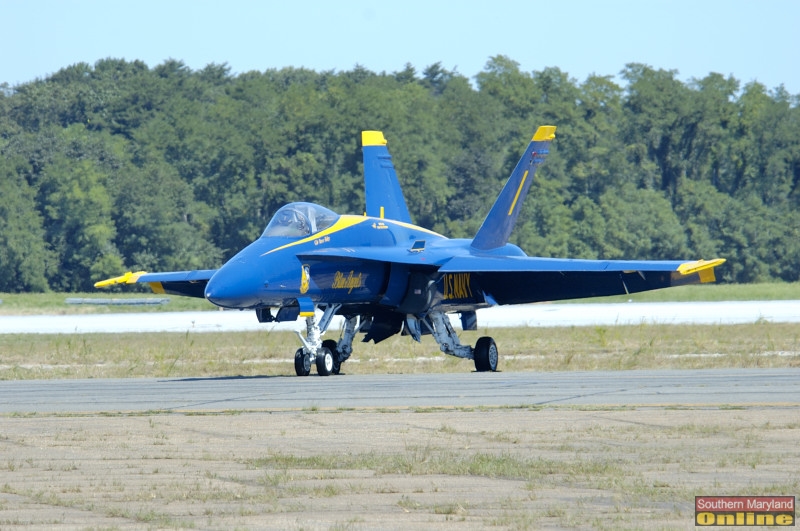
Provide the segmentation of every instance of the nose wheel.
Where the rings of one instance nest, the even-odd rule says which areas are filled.
[[[339,352],[338,354],[337,349],[337,342],[333,340],[329,339],[322,342],[322,347],[328,350],[332,355],[332,359],[331,366],[329,374],[333,374],[336,375],[340,373],[341,364]]]
[[[352,341],[358,329],[359,316],[351,316],[346,319],[343,337],[338,343],[330,339],[322,341],[320,336],[324,333],[339,305],[326,307],[319,323],[314,315],[306,316],[306,337],[298,332],[299,337],[304,346],[295,352],[295,368],[297,376],[309,376],[312,365],[316,365],[317,373],[321,376],[335,375],[340,373],[341,364],[348,359],[352,350]]]
[[[336,361],[336,355],[329,348],[323,347],[315,354],[313,362],[316,366],[317,372],[320,376],[327,376],[333,374],[338,374],[339,365]],[[295,357],[295,368],[297,376],[307,376],[311,373],[312,360],[312,356],[304,352],[303,348],[296,350]]]
[[[305,353],[303,348],[301,348],[296,351],[295,356],[295,368],[297,376],[307,376],[310,374],[311,366],[311,356]]]
[[[317,354],[316,357],[316,361],[317,371],[320,376],[327,376],[333,373],[334,367],[334,355],[331,350],[323,346]]]

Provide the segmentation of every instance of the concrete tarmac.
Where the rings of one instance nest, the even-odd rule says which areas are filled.
[[[640,406],[659,407],[750,406],[797,407],[800,403],[800,368],[779,369],[664,370],[534,373],[520,372],[383,375],[344,375],[325,377],[261,377],[8,381],[0,382],[0,414],[139,412],[252,411],[339,409],[556,406]]]

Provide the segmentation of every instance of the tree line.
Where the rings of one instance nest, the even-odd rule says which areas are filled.
[[[276,209],[290,201],[313,201],[343,213],[363,213],[364,199],[359,132],[371,128],[384,131],[414,222],[451,237],[472,237],[537,126],[558,125],[557,137],[546,163],[539,170],[511,240],[531,255],[605,259],[728,258],[720,272],[723,281],[800,281],[800,96],[714,73],[683,83],[674,72],[631,63],[621,73],[622,86],[611,76],[592,75],[580,83],[556,67],[526,73],[510,58],[496,55],[473,80],[435,64],[418,73],[412,65],[393,73],[376,73],[358,66],[342,72],[286,68],[232,75],[227,65],[212,64],[196,71],[173,59],[151,68],[142,62],[111,59],[69,66],[48,77],[12,87],[0,85],[0,291],[89,291],[94,281],[132,269],[153,271],[215,268],[259,235]]]

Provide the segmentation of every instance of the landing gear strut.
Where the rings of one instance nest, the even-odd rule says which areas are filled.
[[[321,337],[327,329],[334,315],[341,305],[326,305],[322,316],[318,322],[315,314],[306,317],[306,333],[305,337],[298,331],[298,335],[303,345],[295,354],[295,368],[297,376],[309,376],[312,363],[316,365],[317,372],[321,377],[340,373],[341,366],[350,356],[352,352],[352,343],[358,331],[360,320],[358,316],[347,317],[342,337],[338,343],[330,339],[321,341]]]
[[[430,312],[425,319],[421,321],[430,331],[439,345],[442,352],[461,358],[474,360],[475,367],[477,372],[497,371],[498,362],[498,350],[492,337],[483,337],[479,338],[474,349],[467,345],[462,345],[447,316],[442,312]]]

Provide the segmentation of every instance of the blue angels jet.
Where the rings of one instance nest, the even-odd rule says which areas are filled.
[[[366,215],[341,215],[316,204],[298,202],[285,205],[276,212],[261,236],[216,270],[149,273],[137,272],[96,283],[96,287],[125,283],[148,283],[154,292],[205,298],[219,307],[253,311],[260,323],[305,320],[306,334],[298,332],[303,346],[295,352],[296,375],[307,376],[314,364],[319,375],[338,374],[342,365],[350,356],[355,335],[364,334],[363,340],[377,343],[401,332],[419,341],[423,334],[431,334],[445,354],[473,360],[477,372],[498,370],[498,350],[492,337],[480,337],[474,347],[462,344],[447,314],[458,313],[462,330],[477,330],[476,310],[493,306],[624,294],[715,280],[714,270],[724,259],[688,261],[595,260],[531,257],[508,241],[536,171],[547,155],[557,127],[540,126],[473,239],[451,239],[413,224],[382,131],[363,131],[362,138],[366,200]],[[344,318],[340,340],[321,339],[336,314]]]

